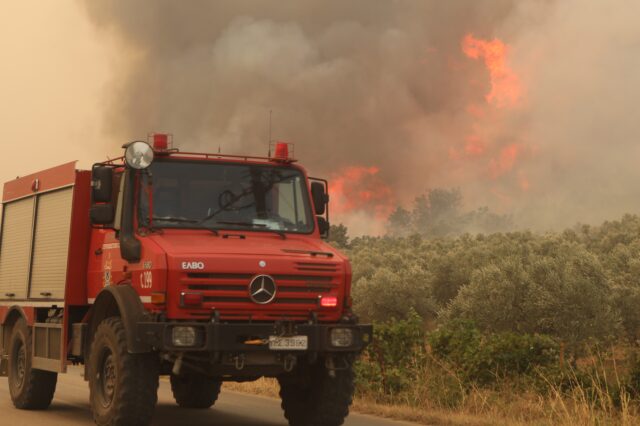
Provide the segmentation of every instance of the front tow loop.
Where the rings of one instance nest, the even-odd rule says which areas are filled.
[[[293,354],[289,354],[284,357],[284,368],[285,372],[291,372],[295,367],[297,361],[297,357]]]
[[[240,371],[241,370],[243,370],[245,365],[245,358],[244,354],[239,354],[234,358],[235,368]]]

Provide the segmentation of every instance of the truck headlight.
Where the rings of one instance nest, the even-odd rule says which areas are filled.
[[[190,326],[175,326],[172,330],[172,340],[173,346],[182,347],[190,347],[195,346],[198,342],[198,334],[195,328]]]
[[[148,143],[141,141],[135,141],[125,145],[125,161],[128,166],[134,169],[142,170],[150,166],[154,158],[154,152],[152,147]]]
[[[349,328],[333,328],[330,333],[330,337],[331,345],[335,347],[348,347],[352,345],[354,338],[353,334],[353,330]]]

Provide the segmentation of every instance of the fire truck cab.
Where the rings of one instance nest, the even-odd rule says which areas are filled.
[[[188,408],[209,408],[215,403],[223,381],[249,381],[264,377],[278,378],[284,413],[291,425],[340,425],[347,416],[353,393],[353,361],[372,338],[371,325],[360,325],[351,310],[349,259],[321,239],[329,234],[327,181],[309,178],[305,170],[292,159],[292,146],[279,142],[267,158],[182,152],[171,147],[170,136],[156,133],[147,140],[125,144],[122,158],[94,164],[90,171],[77,170],[74,162],[12,180],[4,185],[0,253],[0,375],[7,375],[13,405],[23,409],[46,409],[54,396],[58,373],[65,373],[69,364],[84,365],[94,419],[98,425],[149,424],[157,400],[158,376],[168,375],[177,405]]]

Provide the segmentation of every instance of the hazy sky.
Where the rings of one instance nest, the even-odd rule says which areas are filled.
[[[48,167],[74,160],[83,160],[83,166],[89,165],[91,161],[102,159],[107,153],[107,143],[101,128],[104,110],[105,88],[111,72],[109,51],[97,37],[95,29],[75,0],[20,0],[2,2],[2,24],[0,28],[0,135],[2,152],[0,156],[0,181],[4,181]]]

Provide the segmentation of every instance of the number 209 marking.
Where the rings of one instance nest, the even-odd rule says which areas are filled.
[[[152,288],[152,272],[150,271],[143,271],[140,275],[140,287],[143,289],[147,289]]]

